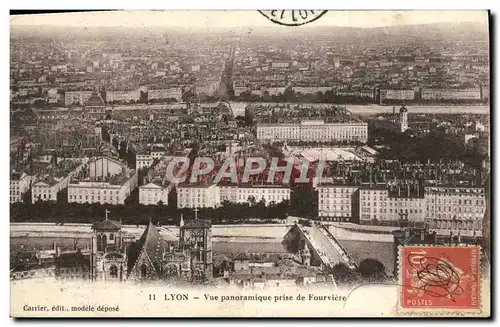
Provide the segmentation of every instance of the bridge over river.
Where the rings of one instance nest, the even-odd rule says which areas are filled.
[[[299,245],[303,240],[310,250],[314,259],[320,263],[324,267],[332,267],[339,263],[345,263],[349,268],[353,269],[357,268],[357,263],[349,253],[328,229],[327,227],[320,223],[316,222],[308,226],[295,225],[285,237],[285,242],[295,242],[299,239]],[[295,247],[292,245],[291,247],[294,252],[300,248]]]

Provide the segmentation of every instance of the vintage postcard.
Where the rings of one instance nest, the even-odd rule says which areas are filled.
[[[314,10],[116,11],[10,15],[10,312],[13,318],[92,317],[490,317],[491,226],[490,163],[490,58],[489,11],[340,11]]]

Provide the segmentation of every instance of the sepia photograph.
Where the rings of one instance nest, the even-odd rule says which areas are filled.
[[[491,317],[491,228],[490,11],[344,11],[311,9],[307,10],[129,10],[46,13],[10,12],[10,119],[10,316],[14,318],[96,317],[327,317],[331,318],[418,317]]]

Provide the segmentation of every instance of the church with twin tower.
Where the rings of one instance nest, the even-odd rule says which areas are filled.
[[[106,219],[92,224],[92,234],[90,266],[90,279],[96,281],[151,281],[155,280],[197,282],[205,282],[213,279],[212,243],[211,220],[193,218],[185,223],[181,215],[178,242],[167,242],[161,235],[158,229],[151,220],[138,240],[126,243],[122,229],[121,222],[108,219],[108,211],[106,211]]]

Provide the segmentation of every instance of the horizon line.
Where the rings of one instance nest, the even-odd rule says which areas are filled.
[[[109,26],[103,25],[68,25],[46,24],[34,25],[24,24],[11,24],[10,27],[16,27],[25,28],[34,27],[38,28],[42,27],[63,28],[130,28],[134,29],[163,28],[195,29],[221,29],[225,30],[238,29],[260,29],[275,28],[282,29],[287,27],[291,30],[292,28],[296,29],[301,28],[299,29],[328,28],[342,28],[363,29],[368,30],[395,27],[420,26],[424,26],[448,24],[475,24],[479,25],[483,23],[475,21],[459,21],[457,22],[445,22],[423,23],[391,25],[375,26],[372,27],[360,26],[330,25],[319,25],[307,24],[303,26],[293,26],[291,29],[290,26],[284,26],[273,24],[268,26],[262,25],[254,26],[250,25],[230,26],[194,26],[184,25],[186,26],[178,25],[153,25],[137,26],[135,25],[131,26],[113,25]]]
[[[90,28],[111,27],[160,28],[171,27],[193,29],[208,29],[285,28],[289,26],[282,26],[271,22],[256,10],[174,10],[156,11],[140,10],[136,11],[111,10],[105,11],[50,13],[39,13],[15,15],[10,14],[10,27],[86,27]],[[369,29],[398,26],[410,26],[444,24],[456,24],[467,23],[488,25],[489,21],[488,11],[482,10],[443,11],[429,10],[425,11],[397,10],[376,11],[372,10],[329,10],[326,14],[316,21],[295,28],[309,29],[323,27],[339,27]]]

